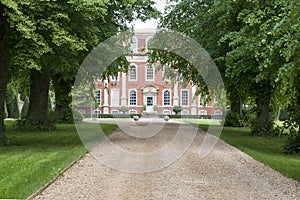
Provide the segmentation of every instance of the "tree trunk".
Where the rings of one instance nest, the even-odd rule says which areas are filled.
[[[237,95],[235,95],[231,94],[230,99],[230,105],[231,111],[239,115],[240,116],[242,116],[243,112],[242,114],[242,102],[241,98]]]
[[[270,107],[269,102],[270,104],[270,99],[268,98],[256,98],[257,109],[256,120],[255,128],[252,130],[254,134],[259,135],[268,135],[272,134],[272,124],[270,120]]]
[[[61,121],[70,123],[73,122],[72,114],[70,105],[72,101],[71,93],[72,85],[73,85],[72,81],[68,81],[70,82],[64,80],[60,77],[58,75],[54,75],[52,78],[52,80],[55,92],[55,112],[58,119],[59,120]]]
[[[7,17],[4,17],[4,7],[5,6],[0,3],[0,139],[4,139],[6,142],[6,136],[4,130],[4,120],[5,116],[4,109],[4,104],[6,93],[6,89],[8,73],[9,61],[9,25],[7,19]]]
[[[50,80],[50,76],[48,71],[44,69],[43,68],[40,72],[34,69],[31,70],[30,79],[30,93],[29,106],[26,121],[26,125],[31,126],[29,127],[35,129],[40,130],[49,130],[48,109],[49,90]]]

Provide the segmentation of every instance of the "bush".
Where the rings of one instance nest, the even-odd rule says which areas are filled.
[[[281,108],[279,115],[279,119],[280,121],[284,121],[289,120],[290,116],[289,118],[289,114],[287,108],[283,108],[282,110]]]
[[[73,109],[73,119],[75,122],[79,122],[83,120],[83,118],[84,118],[82,114],[79,110],[75,109]]]
[[[225,121],[222,122],[224,122],[224,126],[231,127],[241,127],[245,126],[244,120],[240,117],[240,115],[232,111],[228,111],[226,115]]]
[[[173,112],[174,111],[176,115],[182,111],[182,107],[180,106],[174,106],[173,108]]]
[[[289,136],[285,146],[284,145],[284,149],[285,153],[290,154],[296,153],[300,153],[300,134],[297,135]]]

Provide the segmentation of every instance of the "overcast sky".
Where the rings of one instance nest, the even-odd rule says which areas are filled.
[[[158,23],[158,21],[153,19],[154,20],[148,20],[144,23],[139,20],[134,22],[135,23],[131,23],[134,24],[135,28],[135,29],[152,28],[156,28]],[[164,10],[164,6],[165,7],[168,1],[169,0],[155,0],[157,9],[161,12],[165,11]]]

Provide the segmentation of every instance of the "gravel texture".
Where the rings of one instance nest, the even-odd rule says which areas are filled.
[[[101,143],[90,153],[80,160],[65,172],[63,177],[59,178],[34,199],[68,199],[72,200],[79,199],[107,200],[128,199],[149,199],[157,200],[164,199],[168,200],[177,199],[226,199],[230,200],[255,199],[276,199],[285,200],[300,199],[300,183],[285,177],[268,167],[256,161],[244,153],[220,140],[218,142],[209,155],[204,158],[199,158],[199,148],[205,135],[203,131],[198,131],[195,139],[188,150],[175,162],[169,166],[153,172],[145,173],[128,173],[119,171],[106,166],[96,159],[93,155],[99,156],[102,147]],[[124,133],[120,129],[110,136],[110,138],[114,145],[132,152],[150,152],[158,149],[167,144],[174,136],[179,125],[171,122],[166,124],[158,134],[148,139],[142,138],[135,138]],[[147,162],[139,162],[140,168],[147,167]]]

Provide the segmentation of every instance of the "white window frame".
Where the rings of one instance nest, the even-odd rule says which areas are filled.
[[[101,104],[102,96],[102,90],[100,89],[98,89],[94,91],[95,99],[98,104],[99,102],[99,105],[103,105]],[[99,98],[98,98],[97,94],[98,96],[98,91],[99,93]]]
[[[145,71],[145,77],[146,81],[155,81],[155,70],[154,65],[148,65],[147,63]],[[153,72],[153,76],[152,79],[149,79],[148,76],[148,67],[152,67]]]
[[[138,52],[138,38],[134,37],[132,37],[130,41],[130,49],[132,53],[134,53]],[[133,48],[132,44],[134,43],[131,41],[135,40],[135,48]]]
[[[129,81],[137,81],[138,79],[138,66],[135,64],[131,63],[129,67],[128,75],[129,77],[128,76]],[[132,79],[131,76],[131,66],[135,67],[136,71],[135,69],[135,79]]]
[[[100,117],[98,116],[102,114],[101,110],[96,110],[98,109],[94,110],[93,111],[93,115],[97,115],[95,116]]]
[[[199,115],[207,115],[207,110],[204,110],[203,109],[199,111]],[[205,114],[201,114],[201,112],[205,111],[203,112],[205,112]]]
[[[137,90],[135,89],[130,89],[128,92],[128,98],[129,96],[128,101],[128,106],[137,106],[138,96]],[[136,95],[136,99],[135,102],[136,100],[135,104],[131,104],[131,95],[129,94],[133,91],[134,91]]]
[[[163,114],[166,115],[170,115],[172,112],[169,110],[163,110]],[[169,113],[166,113],[167,112]]]
[[[164,106],[172,106],[171,99],[171,91],[168,89],[166,89],[162,91],[162,98],[163,96],[162,101],[163,101],[162,104]],[[165,92],[169,92],[169,100],[170,104],[169,105],[165,104]]]
[[[191,113],[187,110],[182,110],[181,113],[181,115],[189,115]],[[188,114],[183,114],[186,113]]]
[[[184,107],[188,107],[189,106],[189,102],[190,98],[189,97],[190,93],[188,89],[181,89],[180,94],[180,105]],[[186,91],[187,93],[187,105],[183,105],[183,92]]]
[[[215,115],[219,116],[224,114],[223,113],[221,110],[215,110],[214,112],[214,116]],[[220,112],[220,114],[215,114],[218,112]]]
[[[133,109],[131,109],[130,111],[129,109],[129,114],[137,114],[137,110]],[[135,113],[132,113],[133,112]]]
[[[115,115],[119,114],[119,110],[113,109],[115,110],[111,110],[111,114]],[[116,114],[112,113],[115,112],[116,112]]]

